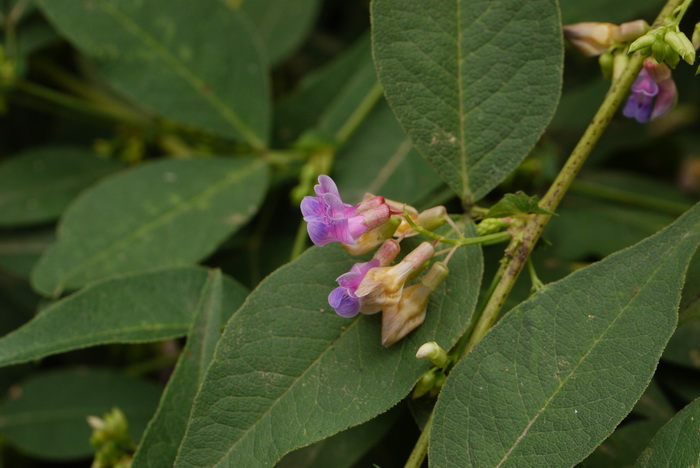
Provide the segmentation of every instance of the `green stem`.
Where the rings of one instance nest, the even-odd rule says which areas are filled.
[[[55,91],[49,88],[26,81],[20,80],[14,84],[16,89],[25,93],[68,109],[81,113],[115,121],[128,123],[141,128],[145,128],[150,127],[150,122],[144,119],[137,118],[132,114],[123,113],[112,109],[108,109],[100,108],[88,102],[60,92]]]
[[[571,191],[585,194],[634,206],[655,210],[673,215],[678,215],[682,214],[690,208],[690,204],[666,200],[604,185],[592,182],[577,180],[571,186]]]
[[[342,146],[368,115],[382,96],[384,91],[378,81],[370,90],[358,106],[348,118],[343,125],[337,132],[335,136],[335,143],[338,147]]]
[[[511,234],[506,231],[496,233],[477,237],[464,237],[459,239],[455,239],[442,236],[419,226],[411,219],[409,215],[404,213],[403,217],[411,227],[411,229],[425,236],[439,241],[440,242],[457,246],[463,246],[479,244],[488,245],[506,241],[511,238]]]
[[[425,425],[417,442],[405,465],[405,468],[420,468],[429,448],[430,429],[433,421],[434,412],[431,412],[428,420]]]
[[[636,52],[619,78],[613,82],[603,102],[552,185],[540,203],[540,207],[553,212],[562,199],[589,155],[625,98],[628,90],[642,66],[644,58]],[[499,273],[498,282],[488,298],[483,312],[463,349],[457,357],[457,362],[467,355],[485,335],[494,323],[514,284],[552,215],[533,215],[526,224],[521,235],[514,239],[506,251]],[[425,426],[409,460],[412,460],[410,467],[419,467],[427,450],[428,442],[420,442],[429,437],[432,421],[432,417]],[[658,16],[652,27],[663,25],[667,18],[680,6],[693,0],[668,0]]]

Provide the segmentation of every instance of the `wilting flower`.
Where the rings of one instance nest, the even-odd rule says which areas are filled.
[[[405,288],[398,303],[384,308],[382,319],[382,345],[386,347],[390,346],[401,339],[417,327],[422,324],[425,318],[428,301],[430,295],[448,275],[449,271],[446,265],[441,262],[435,262],[419,283]]]
[[[613,44],[629,41],[637,38],[646,32],[649,28],[648,24],[643,20],[637,20],[625,23],[618,26],[610,23],[594,22],[582,22],[563,26],[563,31],[566,38],[573,46],[586,56],[595,56],[605,53]]]
[[[380,309],[372,310],[363,310],[362,303],[362,299],[355,294],[357,289],[367,273],[371,269],[388,265],[392,262],[400,250],[399,244],[395,240],[391,239],[386,241],[369,262],[354,264],[350,271],[337,278],[339,286],[332,291],[328,297],[328,302],[335,310],[338,315],[348,318],[355,316],[360,312],[367,313],[376,313]]]
[[[301,203],[301,209],[304,219],[308,223],[307,230],[312,241],[319,246],[335,241],[352,244],[366,232],[386,222],[391,215],[391,210],[382,197],[375,197],[354,206],[342,202],[337,187],[331,178],[322,174],[318,179],[319,184],[314,187],[316,196],[305,196]]]
[[[677,92],[675,84],[671,76],[671,71],[667,65],[657,63],[653,58],[644,60],[644,67],[640,72],[631,88],[631,93],[623,110],[623,115],[635,119],[641,123],[658,118],[670,110],[677,100]]]
[[[403,258],[402,262],[390,267],[379,267],[369,270],[355,292],[356,296],[362,299],[364,307],[369,310],[378,311],[386,307],[397,304],[401,298],[404,285],[412,275],[420,271],[424,264],[433,257],[435,250],[429,242],[424,242]]]

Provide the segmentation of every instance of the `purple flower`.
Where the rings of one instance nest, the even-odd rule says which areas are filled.
[[[361,300],[355,294],[355,292],[368,271],[381,265],[379,259],[373,259],[368,262],[354,264],[350,271],[337,278],[339,286],[332,291],[328,297],[328,302],[335,310],[337,314],[343,317],[349,318],[353,317],[359,313],[361,306]]]
[[[663,115],[672,108],[677,99],[677,91],[669,69],[666,65],[658,63],[651,58],[644,61],[644,68],[641,70],[631,88],[631,93],[623,110],[623,116],[633,118],[642,123],[655,119]]]
[[[348,244],[352,244],[367,231],[379,226],[388,220],[391,214],[391,210],[382,197],[376,197],[354,206],[342,202],[337,187],[331,178],[322,174],[318,179],[319,183],[313,188],[317,196],[305,196],[301,203],[301,210],[307,225],[307,230],[312,241],[319,246],[335,241]]]

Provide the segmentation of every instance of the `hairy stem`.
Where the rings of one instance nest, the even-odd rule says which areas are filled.
[[[644,58],[637,52],[631,59],[623,72],[612,84],[604,100],[565,164],[546,194],[540,202],[540,207],[553,212],[561,201],[593,149],[622,103],[629,89],[642,66]],[[492,327],[516,280],[523,269],[551,216],[546,214],[532,216],[524,227],[522,234],[509,245],[502,262],[497,283],[490,292],[483,311],[469,337],[457,356],[457,362],[465,357]],[[431,415],[408,461],[405,468],[419,468],[427,451],[429,435],[432,424]],[[652,29],[666,23],[670,17],[679,7],[684,7],[675,17],[678,21],[693,0],[668,0],[655,21]]]

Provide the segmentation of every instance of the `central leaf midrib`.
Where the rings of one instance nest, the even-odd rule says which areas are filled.
[[[213,92],[203,92],[208,86],[205,81],[193,73],[168,50],[160,44],[156,38],[151,35],[129,17],[103,0],[99,0],[104,12],[110,15],[138,40],[142,41],[148,47],[162,57],[164,61],[170,64],[173,70],[186,81],[199,96],[217,110],[221,117],[255,148],[265,148],[264,142],[237,114],[232,108],[228,106]]]

